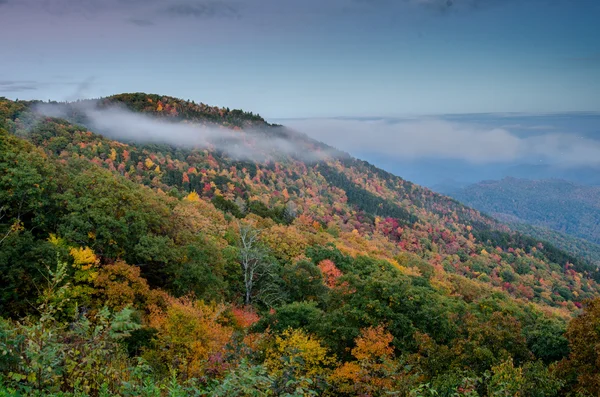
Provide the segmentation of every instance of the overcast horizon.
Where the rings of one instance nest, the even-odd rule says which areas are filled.
[[[299,117],[350,117],[515,112],[600,111],[600,27],[600,4],[594,1],[542,0],[398,0],[332,0],[326,3],[315,0],[281,2],[273,0],[0,0],[0,21],[8,37],[0,43],[4,61],[0,65],[0,96],[25,99],[60,100],[106,96],[124,92],[150,92],[259,113],[268,119]]]

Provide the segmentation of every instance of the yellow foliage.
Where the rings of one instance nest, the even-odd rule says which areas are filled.
[[[109,158],[113,161],[115,161],[117,156],[116,150],[113,147],[109,156]]]
[[[328,349],[322,345],[320,340],[300,329],[286,329],[281,336],[276,336],[275,346],[267,351],[265,365],[271,374],[277,376],[281,376],[287,371],[291,370],[296,377],[305,376],[310,378],[322,374],[327,371],[328,367],[335,363],[335,356],[329,354]]]
[[[80,266],[84,270],[85,270],[93,265],[97,264],[98,260],[92,249],[88,247],[83,248],[72,248],[69,252],[72,257],[73,257],[75,266]]]
[[[450,294],[451,292],[454,288],[452,284],[441,274],[436,274],[430,279],[430,283],[433,288],[445,294]]]
[[[299,229],[294,226],[274,225],[262,234],[262,241],[267,244],[277,258],[285,262],[300,259],[308,245],[308,241],[304,234]]]
[[[162,103],[159,102],[157,107],[156,110],[157,111],[159,112],[163,110],[163,108]]]
[[[417,277],[421,276],[421,273],[418,268],[414,267],[406,267],[399,264],[396,260],[392,259],[385,259],[390,263],[402,273],[406,275]]]
[[[192,191],[183,199],[191,202],[196,202],[200,201],[200,198],[197,192],[195,191]]]
[[[232,334],[232,329],[221,324],[219,320],[226,307],[222,305],[213,304],[208,305],[200,301],[194,301],[188,297],[180,298],[167,297],[167,309],[156,309],[149,315],[149,325],[158,331],[157,337],[158,341],[157,346],[169,346],[169,349],[161,349],[147,352],[148,357],[157,359],[171,367],[187,378],[198,377],[203,375],[208,360],[213,354],[224,351],[225,347],[230,341]]]
[[[52,244],[56,246],[62,245],[64,242],[65,241],[61,238],[52,233],[51,232],[48,238],[48,241]]]
[[[147,169],[151,169],[154,165],[153,161],[149,158],[146,158],[145,163],[144,163]]]
[[[161,166],[157,165],[154,171],[158,173],[159,173],[161,172],[160,167]]]
[[[177,204],[173,210],[171,225],[173,228],[173,234],[177,243],[182,243],[194,238],[199,232],[214,236],[224,236],[228,225],[223,213],[215,208],[212,204],[202,200],[198,197],[196,202],[194,194],[190,194],[186,199]]]

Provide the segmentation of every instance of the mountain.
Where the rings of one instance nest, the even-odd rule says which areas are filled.
[[[525,223],[554,230],[566,234],[583,239],[595,244],[600,244],[600,188],[582,185],[558,179],[534,180],[511,178],[505,178],[498,181],[483,181],[449,193],[458,200],[505,221]]]
[[[594,263],[519,232],[446,196],[440,195],[314,140],[248,112],[218,108],[166,96],[133,93],[74,103],[49,103],[0,100],[0,309],[3,317],[0,321],[0,390],[43,395],[62,393],[141,395],[233,395],[383,395],[392,390],[398,395],[513,395],[517,390],[527,395],[556,395],[574,390],[594,390],[585,353],[577,350],[588,323],[600,290],[600,275]]]

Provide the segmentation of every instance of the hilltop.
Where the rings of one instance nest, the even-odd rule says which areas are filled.
[[[430,387],[447,394],[466,389],[488,395],[505,371],[523,371],[521,390],[552,388],[547,395],[576,383],[577,357],[568,357],[567,323],[587,299],[596,298],[600,291],[598,267],[577,256],[519,232],[448,197],[433,192],[249,112],[219,108],[165,96],[137,93],[66,104],[0,100],[0,199],[2,203],[0,257],[0,308],[8,319],[36,318],[36,304],[64,336],[57,349],[71,349],[69,333],[83,322],[119,321],[127,326],[110,347],[122,353],[114,362],[128,375],[137,356],[145,360],[157,385],[173,376],[181,385],[193,378],[195,387],[215,392],[252,377],[250,384],[272,384],[274,394],[302,390],[335,395],[378,395],[404,387],[403,395]],[[29,382],[28,363],[15,354],[5,367],[22,376],[10,387]],[[75,387],[53,372],[39,389],[76,391]],[[120,380],[99,370],[111,391],[122,392]],[[548,364],[561,362],[562,372],[550,372]],[[94,359],[102,366],[107,358],[98,352]],[[72,373],[72,379],[87,379],[85,374]],[[28,333],[10,321],[15,332]],[[181,137],[199,138],[189,145]]]

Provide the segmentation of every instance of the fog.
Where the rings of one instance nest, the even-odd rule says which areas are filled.
[[[240,131],[214,125],[205,125],[183,121],[173,121],[133,112],[122,107],[115,106],[104,108],[99,108],[93,100],[69,104],[39,104],[35,110],[43,115],[68,119],[73,110],[84,116],[87,128],[108,138],[126,142],[145,143],[157,143],[190,148],[204,148],[221,151],[235,159],[244,160],[263,161],[289,155],[306,162],[314,162],[334,155],[331,150],[313,145],[311,141],[286,128],[280,127],[266,127],[262,129],[247,129]]]
[[[565,167],[596,166],[600,165],[600,141],[574,133],[552,131],[550,126],[546,127],[551,131],[541,132],[542,128],[531,128],[528,134],[517,133],[506,127],[492,127],[475,123],[458,122],[432,118],[417,118],[391,122],[387,120],[321,119],[289,120],[285,122],[289,126],[327,144],[352,153],[370,153],[400,160],[439,159],[460,160],[479,165],[495,163],[540,162]]]

